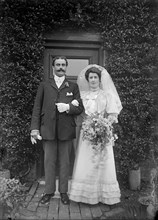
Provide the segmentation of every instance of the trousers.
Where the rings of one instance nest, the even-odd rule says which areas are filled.
[[[45,193],[48,194],[54,193],[56,189],[56,169],[57,159],[59,163],[59,186],[58,191],[61,193],[67,193],[68,191],[69,168],[70,166],[70,155],[72,147],[72,140],[63,141],[57,140],[43,140],[44,160],[45,183]]]

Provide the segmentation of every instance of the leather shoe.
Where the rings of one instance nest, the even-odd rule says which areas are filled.
[[[50,193],[52,194],[44,194],[41,199],[40,202],[41,204],[45,204],[49,202],[52,196],[53,198],[54,194],[55,193]]]
[[[59,194],[61,195],[61,200],[64,205],[68,205],[70,201],[69,202],[69,198],[67,194],[68,193],[63,193]]]

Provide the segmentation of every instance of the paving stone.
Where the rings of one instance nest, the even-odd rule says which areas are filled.
[[[41,198],[39,197],[35,197],[35,195],[31,201],[32,202],[39,202]]]
[[[20,213],[15,213],[12,219],[20,220],[21,216],[20,217]]]
[[[59,205],[59,199],[54,198],[52,199],[51,200],[49,205],[48,214],[48,219],[58,219],[58,215]]]
[[[36,211],[38,204],[38,202],[32,202],[32,201],[28,204],[27,209],[31,211]]]
[[[47,219],[48,207],[38,207],[37,209],[37,213],[36,211],[38,217],[41,219]]]
[[[70,212],[73,213],[79,213],[80,211],[79,204],[76,202],[71,201],[70,204]]]
[[[81,214],[78,212],[74,213],[76,212],[72,212],[71,214],[70,212],[70,219],[75,220],[81,220],[82,218]]]
[[[37,215],[27,216],[21,214],[18,219],[17,217],[16,220],[30,220],[28,219],[33,220],[38,220],[39,218]]]
[[[28,216],[32,216],[36,214],[36,212],[31,211],[25,208],[24,208],[20,210],[19,211],[20,215]]]
[[[90,207],[93,218],[100,217],[102,214],[102,212],[99,205],[98,204],[96,205],[91,205]]]
[[[110,206],[105,204],[99,203],[100,208],[102,212],[105,212],[110,211]]]
[[[118,208],[114,208],[109,211],[104,213],[105,218],[106,217],[110,217],[123,213],[125,210],[123,208],[119,207]]]
[[[127,219],[131,219],[134,218],[132,219],[142,220],[146,220],[147,216],[146,206],[139,205],[135,204],[136,205],[127,205],[123,207],[125,211],[122,215],[122,216],[126,216]]]
[[[32,199],[32,195],[27,195],[25,199],[24,206],[27,207],[27,206],[31,200]]]
[[[39,182],[34,182],[29,192],[29,195],[34,195],[36,191],[39,184],[37,183]]]
[[[47,218],[47,220],[59,220],[58,215],[59,214],[55,215],[57,214],[53,214],[53,217],[52,215],[48,215]]]
[[[80,203],[80,207],[82,219],[92,219],[92,216],[90,208],[87,204]]]
[[[60,199],[59,206],[59,219],[69,219],[69,205],[64,205],[61,201]]]
[[[58,213],[59,205],[59,201],[60,203],[59,199],[55,198],[54,198],[50,200],[49,210],[47,211],[50,211],[54,213]]]
[[[37,188],[35,195],[35,197],[41,197],[44,192],[45,188],[45,186],[41,185],[39,185],[41,186]]]
[[[69,205],[64,205],[61,201],[60,199],[59,204],[59,212],[69,213]]]

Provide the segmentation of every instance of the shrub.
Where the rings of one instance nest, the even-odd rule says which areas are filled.
[[[12,216],[12,211],[16,209],[17,212],[18,207],[21,203],[22,206],[25,197],[26,195],[24,186],[19,182],[19,180],[12,178],[14,179],[8,179],[0,177],[0,202],[3,206],[5,209],[3,210],[7,210],[5,214],[9,214],[7,215]]]

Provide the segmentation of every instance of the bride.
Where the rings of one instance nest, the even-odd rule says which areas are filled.
[[[116,175],[114,156],[113,149],[114,141],[110,141],[105,147],[105,155],[102,160],[100,159],[93,161],[94,152],[91,144],[87,140],[83,139],[83,133],[82,129],[81,129],[76,156],[70,189],[70,199],[77,202],[81,202],[91,204],[96,204],[100,202],[102,203],[111,205],[120,202],[120,190]],[[106,70],[102,67],[95,64],[91,64],[86,67],[79,75],[77,80],[79,87],[83,103],[85,110],[84,115],[81,115],[84,119],[94,113],[98,113],[103,116],[111,119],[115,123],[117,123],[117,117],[120,112],[122,108],[121,102],[113,82],[110,76]]]

